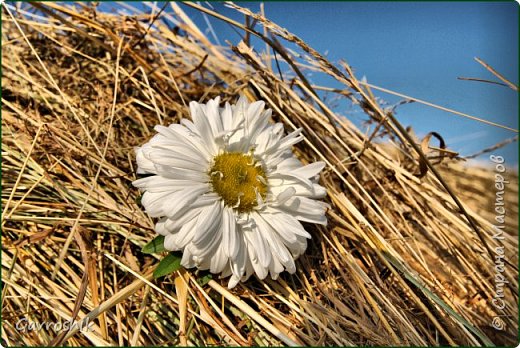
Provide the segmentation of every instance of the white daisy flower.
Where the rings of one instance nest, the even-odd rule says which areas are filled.
[[[310,234],[305,230],[300,221],[326,225],[325,213],[327,204],[316,200],[325,196],[326,190],[317,184],[318,174],[326,164],[318,162],[303,166],[290,149],[303,138],[300,128],[285,137],[282,123],[270,123],[271,109],[264,110],[264,101],[249,103],[243,95],[235,105],[226,104],[224,108],[219,107],[220,97],[205,104],[190,102],[191,121],[183,119],[181,123],[154,127],[158,133],[148,143],[136,149],[138,173],[153,175],[134,181],[133,185],[144,191],[141,202],[150,216],[160,218],[155,226],[156,232],[164,236],[165,250],[183,251],[181,265],[187,268],[197,267],[225,277],[231,276],[227,287],[232,288],[240,281],[245,281],[254,273],[262,280],[269,274],[275,280],[283,270],[294,273],[296,269],[294,260],[305,251]]]

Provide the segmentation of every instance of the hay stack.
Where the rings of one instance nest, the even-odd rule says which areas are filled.
[[[461,166],[448,152],[418,145],[391,114],[380,107],[369,90],[361,85],[347,64],[337,68],[299,39],[262,16],[232,5],[265,28],[259,32],[192,3],[187,4],[266,41],[270,54],[261,55],[243,42],[232,49],[213,46],[176,3],[172,3],[158,16],[132,10],[126,15],[100,13],[84,4],[64,5],[50,2],[3,6],[2,39],[2,344],[9,345],[292,345],[467,345],[512,344],[517,341],[518,244],[517,233],[517,175],[508,170],[506,227],[503,240],[493,239],[494,170]],[[154,237],[153,222],[139,206],[139,191],[132,187],[136,168],[133,148],[150,139],[155,124],[168,124],[189,117],[187,103],[221,96],[224,101],[235,102],[240,92],[254,100],[262,99],[289,131],[302,126],[306,140],[294,149],[303,163],[323,159],[328,165],[320,180],[328,191],[328,227],[309,226],[313,238],[294,275],[283,274],[277,282],[252,279],[230,291],[224,288],[225,282],[194,271],[180,271],[167,278],[152,280],[150,274],[162,255],[142,255],[140,248]],[[364,134],[345,118],[330,110],[301,71],[308,67],[344,83],[340,96],[362,110],[370,121],[379,125],[374,138]],[[51,329],[23,332],[15,328],[21,317],[35,323],[88,319],[93,330],[60,334]],[[506,308],[501,312],[490,303],[495,294],[494,247],[502,245],[508,262],[503,273],[509,282],[504,289]],[[289,62],[291,73],[285,77],[272,68],[274,57]],[[295,44],[306,58],[306,67],[285,47],[289,43]],[[498,331],[489,326],[495,315],[502,315],[504,331]],[[438,165],[426,160],[440,151],[445,159]],[[374,142],[383,132],[393,145],[380,145]]]

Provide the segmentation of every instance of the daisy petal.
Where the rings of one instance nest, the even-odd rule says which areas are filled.
[[[192,243],[197,246],[203,246],[208,245],[210,241],[214,238],[217,233],[219,229],[222,219],[222,208],[220,202],[215,202],[214,204],[203,209],[200,214],[195,227],[196,231]]]
[[[223,211],[222,240],[222,249],[224,250],[224,254],[231,259],[235,259],[238,253],[239,247],[239,243],[236,223],[232,209],[226,207]]]
[[[231,268],[233,275],[239,279],[241,279],[246,271],[247,265],[247,253],[246,244],[243,239],[241,239],[237,242],[239,243],[239,247],[237,255],[231,262]]]
[[[224,253],[222,248],[217,248],[217,252],[215,253],[211,259],[210,268],[210,272],[213,273],[221,273],[225,266],[226,266],[226,262],[228,259],[226,255]]]
[[[297,169],[293,169],[292,172],[293,174],[307,179],[312,178],[319,174],[324,167],[325,167],[326,163],[321,161],[319,162],[315,162],[299,168]]]
[[[145,148],[149,146],[146,144],[142,146],[144,147],[139,147],[135,148],[136,158],[137,163],[138,167],[137,172],[139,174],[155,174],[156,172],[153,162],[144,156],[143,149],[147,149]]]
[[[206,184],[196,184],[175,192],[171,193],[166,197],[163,200],[162,208],[165,216],[172,218],[176,218],[176,217],[190,208],[190,204],[194,202],[200,195],[209,190],[209,186]]]
[[[251,246],[254,246],[255,250],[256,258],[259,263],[260,267],[266,268],[269,266],[270,260],[272,255],[270,250],[265,239],[261,234],[257,226],[252,226],[254,227],[246,231],[245,231],[244,235],[248,241]]]

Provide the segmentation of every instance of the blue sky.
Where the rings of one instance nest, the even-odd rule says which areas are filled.
[[[474,60],[474,56],[481,58],[514,83],[518,85],[518,3],[512,2],[345,2],[265,2],[266,16],[303,39],[311,46],[334,62],[343,59],[353,67],[358,78],[365,76],[369,83],[518,129],[518,94],[506,87],[485,83],[457,80],[458,76],[497,80],[494,76]],[[420,137],[433,130],[442,135],[450,148],[464,155],[471,154],[516,134],[415,103],[399,106],[396,116],[404,126],[412,126]],[[234,44],[240,42],[240,36],[226,24],[208,17],[221,43],[227,40]],[[514,143],[494,153],[505,156],[508,163],[515,166],[518,162],[518,144]],[[213,41],[206,22],[201,13],[181,5],[199,27]],[[346,104],[340,104],[336,110],[360,125],[365,115],[354,111]],[[243,16],[217,2],[211,2],[212,6],[219,12],[243,23]],[[313,83],[336,87],[340,85],[321,75],[314,74],[309,77]],[[374,93],[391,104],[401,99],[390,95],[378,92]],[[256,12],[260,10],[259,2],[238,2]],[[264,50],[264,45],[254,40],[255,50]]]

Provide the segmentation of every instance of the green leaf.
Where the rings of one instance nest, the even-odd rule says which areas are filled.
[[[203,286],[207,284],[212,278],[212,274],[208,272],[201,272],[200,276],[197,279],[198,284],[201,286]]]
[[[146,254],[159,253],[165,251],[164,245],[164,241],[165,237],[161,235],[155,238],[144,246],[141,251]]]
[[[169,253],[166,257],[162,259],[156,269],[154,270],[153,275],[155,279],[172,273],[178,270],[182,267],[181,264],[182,255],[179,253]]]

